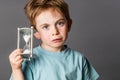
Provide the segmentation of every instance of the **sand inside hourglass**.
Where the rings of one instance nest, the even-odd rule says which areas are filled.
[[[29,44],[28,43],[30,39],[30,35],[24,35],[23,37],[26,43],[24,52],[22,53],[26,54],[30,54]]]

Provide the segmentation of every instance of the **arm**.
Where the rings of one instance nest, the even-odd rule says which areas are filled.
[[[24,77],[21,69],[19,70],[14,70],[12,71],[13,79],[16,80],[24,80]]]
[[[13,80],[24,80],[24,77],[22,71],[22,63],[23,59],[20,54],[22,53],[22,50],[21,49],[17,49],[13,51],[9,56],[9,60],[11,65],[12,71]]]

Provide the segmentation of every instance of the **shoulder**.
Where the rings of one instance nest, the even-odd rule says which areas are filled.
[[[75,59],[79,62],[77,63],[81,63],[79,64],[81,65],[89,64],[89,62],[86,56],[81,52],[77,50],[73,50],[71,49],[72,54],[74,58]]]
[[[41,58],[44,52],[43,51],[40,46],[38,46],[34,48],[33,51],[33,60],[36,59],[37,59]]]
[[[83,53],[80,51],[69,48],[68,47],[68,52],[69,56],[71,56],[73,60],[77,63],[79,63],[79,66],[83,66],[84,67],[86,65],[90,65],[91,64],[87,58],[84,54],[85,53]]]
[[[80,51],[69,48],[68,47],[67,53],[68,51],[67,55],[68,53],[67,59],[71,60],[78,66],[83,66],[83,65],[87,60],[87,59],[81,51],[80,53]],[[78,65],[78,63],[79,63],[79,64]]]
[[[41,51],[39,46],[35,47],[33,50],[33,54],[37,54]]]
[[[84,71],[82,73],[84,76],[83,75],[84,79],[94,80],[98,80],[96,79],[100,76],[98,74],[92,65],[89,61],[85,55],[84,57],[84,54],[79,51],[74,50],[70,49],[71,55],[72,53],[74,60],[73,58],[74,62],[74,65],[78,68],[80,68],[78,69]]]
[[[84,56],[85,55],[81,52],[80,51],[69,48],[68,49],[69,54],[73,56],[75,58],[83,58]]]

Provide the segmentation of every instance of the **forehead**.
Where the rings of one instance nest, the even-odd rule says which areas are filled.
[[[43,21],[48,20],[52,20],[52,18],[56,19],[65,18],[63,15],[58,9],[54,8],[51,8],[44,10],[40,13],[39,13],[38,17],[37,15],[35,21],[40,21],[45,20]]]
[[[39,9],[37,13],[35,18],[39,16],[40,14],[48,11],[49,12],[54,12],[58,13],[62,16],[65,17],[64,13],[62,13],[62,12],[59,8],[55,7],[51,7],[47,8]]]

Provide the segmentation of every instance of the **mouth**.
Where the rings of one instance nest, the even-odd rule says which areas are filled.
[[[62,38],[55,38],[57,39],[53,39],[52,42],[61,42],[62,40]]]

